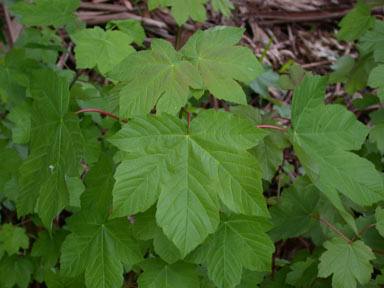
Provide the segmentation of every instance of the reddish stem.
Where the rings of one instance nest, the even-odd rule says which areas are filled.
[[[113,118],[117,120],[119,120],[121,119],[117,116],[102,110],[98,109],[88,108],[90,109],[84,109],[76,111],[75,114],[77,114],[85,112],[96,112]],[[282,131],[286,131],[288,130],[284,128],[271,125],[256,125],[257,127],[262,128],[266,128],[278,130]],[[190,120],[190,114],[191,113],[187,112],[188,116],[188,128],[189,130]],[[121,120],[122,122],[127,123],[127,120]]]
[[[266,128],[278,130],[282,131],[287,132],[287,129],[284,128],[271,125],[256,125],[256,127],[261,128]]]
[[[374,224],[371,224],[367,226],[357,235],[353,237],[352,242],[354,242],[359,236],[359,239],[361,235],[365,233],[368,229],[375,226],[376,224],[377,223],[372,223]]]
[[[378,250],[372,249],[373,252],[379,254],[384,255],[384,251],[380,251]]]
[[[321,221],[331,228],[333,230],[343,238],[349,242],[350,243],[354,242],[345,235],[341,232],[335,227],[331,224],[325,220],[320,217],[315,215],[311,215],[311,217],[315,218]]]
[[[114,115],[102,110],[97,109],[93,109],[92,108],[88,109],[84,109],[76,111],[75,114],[77,114],[85,112],[95,112],[108,116],[117,120],[120,120],[120,119],[118,116]],[[121,121],[125,123],[127,123],[127,120],[121,120]]]
[[[191,120],[191,117],[190,112],[187,112],[187,133],[189,136],[189,128]]]

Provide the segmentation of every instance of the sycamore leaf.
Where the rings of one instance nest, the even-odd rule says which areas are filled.
[[[152,10],[160,6],[160,7],[164,8],[171,5],[171,4],[173,0],[148,0],[148,10]]]
[[[132,38],[134,43],[141,45],[146,37],[146,35],[144,29],[139,21],[135,19],[128,19],[126,20],[114,20],[107,23],[106,29],[110,29],[114,27],[116,27],[122,32],[126,34]]]
[[[243,271],[240,284],[235,288],[253,288],[258,287],[260,286],[255,286],[262,283],[264,279],[264,277],[266,273],[265,272],[251,271],[247,269],[243,269]]]
[[[371,7],[365,3],[359,2],[354,6],[354,11],[349,13],[343,18],[339,24],[340,29],[338,33],[338,41],[345,40],[350,42],[358,39],[363,36],[366,31],[374,26],[375,21],[375,17],[370,14]]]
[[[379,88],[377,92],[377,95],[380,99],[383,104],[384,102],[384,64],[381,64],[373,69],[369,75],[368,84],[370,87],[375,88]]]
[[[250,151],[258,160],[264,172],[263,179],[271,182],[279,167],[282,163],[283,159],[283,152],[282,150],[290,145],[288,139],[287,135],[275,130],[273,131],[268,131],[269,135],[264,138],[259,144]],[[270,124],[268,123],[262,123],[265,124]]]
[[[41,257],[41,264],[45,267],[49,269],[57,264],[60,254],[60,247],[68,233],[66,230],[59,230],[55,232],[52,237],[45,229],[39,233],[37,240],[34,242],[31,253],[31,256],[36,257]]]
[[[174,264],[168,264],[159,259],[148,259],[143,262],[139,264],[144,271],[140,276],[138,280],[139,287],[144,288],[199,288],[200,286],[198,275],[195,271],[196,266],[194,265],[183,262],[178,262]]]
[[[14,45],[17,48],[21,48],[25,49],[25,57],[27,58],[36,60],[37,63],[42,62],[48,64],[56,64],[59,53],[59,51],[66,52],[66,51],[61,45],[62,39],[57,35],[55,30],[48,29],[26,28],[17,40]]]
[[[72,22],[76,19],[76,15],[72,12],[80,6],[80,0],[34,0],[34,2],[32,3],[25,1],[21,1],[11,8],[12,11],[17,14],[22,16],[21,20],[22,24],[34,26],[47,26],[52,25],[58,28],[68,23]]]
[[[292,263],[290,266],[291,272],[287,273],[286,282],[291,285],[295,287],[313,287],[312,285],[314,281],[317,277],[318,271],[317,267],[318,265],[318,260],[310,257],[307,257],[305,260]]]
[[[346,89],[349,94],[353,95],[356,91],[364,89],[367,85],[369,75],[372,69],[377,65],[374,60],[373,55],[369,54],[365,55],[362,55],[356,62],[348,73],[346,73],[347,77],[346,82]]]
[[[10,112],[6,117],[15,124],[12,128],[12,142],[19,144],[24,144],[28,143],[30,138],[31,122],[31,105],[26,102],[22,104],[14,106]]]
[[[47,69],[35,72],[31,84],[31,93],[34,99],[32,110],[32,124],[30,148],[30,154],[24,161],[19,170],[20,195],[16,204],[19,216],[34,212],[36,206],[39,215],[47,228],[51,227],[51,221],[61,210],[69,204],[69,194],[65,176],[78,176],[78,169],[82,144],[82,138],[76,115],[68,112],[69,100],[68,84],[66,80],[56,75],[53,71]]]
[[[344,209],[337,190],[358,204],[367,206],[384,199],[384,186],[382,178],[372,163],[354,153],[347,151],[352,150],[359,150],[369,132],[369,128],[357,121],[355,115],[339,105],[324,105],[324,96],[328,78],[316,76],[305,78],[301,86],[294,92],[292,107],[292,121],[293,129],[291,137],[295,151],[312,182],[320,189],[339,210],[344,211]]]
[[[255,156],[259,162],[261,167],[264,172],[263,179],[271,181],[275,174],[278,168],[281,164],[283,159],[283,153],[282,149],[287,147],[290,145],[287,134],[271,129],[267,131],[268,135],[260,141],[258,145],[250,150],[249,152]],[[262,121],[261,115],[259,110],[252,106],[248,105],[240,105],[231,107],[231,112],[237,115],[242,118],[246,119],[250,121],[255,125],[264,124],[269,124],[276,125],[275,121]]]
[[[195,21],[203,23],[206,19],[206,11],[204,5],[209,0],[171,0],[170,3],[172,15],[174,16],[176,23],[180,26],[187,22],[189,17]]]
[[[13,177],[15,171],[17,171],[17,170],[20,165],[22,161],[18,152],[13,148],[4,148],[0,149],[0,192],[4,192],[4,185],[10,181]]]
[[[85,191],[81,196],[81,208],[89,210],[99,214],[104,215],[112,208],[112,190],[114,183],[113,174],[115,166],[110,155],[106,154],[102,154],[98,162],[95,166],[91,167],[89,172],[86,176],[84,180],[87,187]]]
[[[375,215],[377,223],[376,224],[376,228],[380,234],[380,235],[384,237],[384,212],[382,208],[381,207],[377,207],[376,210]]]
[[[135,222],[133,226],[133,231],[136,238],[142,240],[153,240],[154,249],[157,254],[164,260],[168,263],[172,264],[176,262],[182,258],[180,253],[176,246],[166,237],[160,227],[156,224],[156,220],[155,216],[156,210],[154,205],[150,209],[143,213],[137,214],[135,217]]]
[[[158,200],[156,218],[165,235],[178,247],[183,256],[202,243],[209,233],[214,233],[218,224],[218,196],[228,208],[237,213],[259,216],[268,216],[264,198],[262,194],[261,181],[262,172],[256,160],[246,150],[254,146],[265,136],[264,132],[248,121],[228,113],[209,110],[201,113],[191,123],[189,128],[179,119],[167,114],[146,116],[134,119],[108,140],[123,151],[130,152],[115,173],[116,183],[113,191],[114,217],[130,215],[147,210]]]
[[[293,185],[283,191],[280,203],[270,208],[270,212],[272,217],[272,222],[275,228],[271,231],[270,235],[273,240],[277,241],[281,239],[285,239],[298,236],[304,234],[309,228],[312,220],[311,215],[317,204],[319,199],[319,192],[317,188],[304,177],[301,177],[296,179]]]
[[[174,17],[177,24],[181,26],[188,21],[189,17],[198,22],[205,22],[206,16],[206,11],[204,5],[209,0],[148,0],[148,7],[150,11],[160,6],[164,8],[170,6],[172,14]]]
[[[87,287],[104,287],[106,288],[121,287],[123,280],[123,267],[122,262],[132,265],[141,261],[142,257],[138,243],[132,238],[129,220],[123,218],[106,221],[105,217],[88,210],[84,211],[71,217],[67,220],[68,228],[73,232],[65,240],[61,249],[62,253],[60,262],[63,273],[68,276],[76,276],[85,271],[85,279]]]
[[[98,67],[100,73],[104,75],[109,72],[126,57],[135,51],[131,45],[132,41],[132,37],[120,31],[105,31],[99,27],[95,27],[90,29],[84,29],[76,33],[71,36],[76,44],[75,51],[77,69]]]
[[[330,75],[330,83],[335,83],[344,81],[348,80],[349,74],[352,70],[353,69],[355,64],[355,60],[352,56],[348,55],[344,55],[338,59],[336,63],[335,63],[330,67],[334,70],[333,71]]]
[[[194,63],[199,70],[202,76],[205,88],[217,98],[241,104],[246,104],[246,97],[242,87],[235,81],[251,82],[263,72],[263,68],[253,53],[249,48],[240,46],[235,46],[240,40],[244,32],[244,29],[233,27],[218,26],[204,31],[198,31],[192,36],[189,39],[185,46],[181,50],[184,55]]]
[[[214,10],[215,11],[219,11],[228,18],[229,18],[231,14],[231,10],[235,8],[234,7],[232,3],[228,0],[212,0],[212,6]]]
[[[370,31],[367,32],[361,39],[361,48],[364,53],[372,52],[373,51],[376,62],[384,62],[384,21],[382,21],[376,20],[374,28]]]
[[[299,65],[295,64],[292,64],[288,69],[288,73],[284,74],[279,77],[278,83],[281,89],[290,90],[300,86],[300,85],[305,77],[306,76],[310,76],[313,74],[309,71],[307,71]]]
[[[20,258],[15,255],[14,256],[2,258],[0,262],[0,287],[15,287],[16,284],[20,288],[25,288],[29,287],[29,285],[34,268],[33,264],[29,258]]]
[[[322,254],[320,258],[320,263],[318,267],[319,271],[318,276],[324,278],[328,277],[333,273],[332,282],[332,287],[337,288],[351,288],[357,286],[357,282],[361,284],[365,284],[370,280],[373,269],[372,264],[371,266],[370,261],[376,258],[369,247],[359,240],[349,244],[345,239],[339,237],[328,241],[322,245],[328,250]]]
[[[12,224],[4,224],[0,229],[0,244],[8,254],[9,255],[17,254],[18,253],[20,248],[27,249],[29,245],[29,239],[24,229],[20,227],[13,226]]]
[[[201,88],[202,84],[201,78],[196,68],[190,62],[183,60],[180,53],[175,50],[169,42],[159,39],[153,39],[151,45],[151,50],[139,52],[131,55],[118,66],[110,75],[114,79],[120,80],[128,83],[122,89],[120,93],[120,115],[125,118],[137,115],[149,113],[156,104],[156,112],[165,112],[175,114],[186,104],[190,91],[190,87],[197,89]]]
[[[51,269],[49,270],[45,270],[44,277],[44,281],[48,288],[84,288],[86,287],[84,283],[84,275],[81,275],[74,278],[73,277],[69,277],[63,276],[63,275],[62,271],[56,269]]]
[[[197,253],[203,255],[206,264],[208,268],[208,276],[218,287],[225,288],[232,288],[240,283],[243,269],[244,268],[254,271],[269,271],[271,266],[271,256],[274,251],[274,245],[265,232],[271,229],[272,225],[263,218],[251,217],[247,216],[233,215],[227,219],[223,219],[217,231],[210,238],[207,244],[198,248]]]

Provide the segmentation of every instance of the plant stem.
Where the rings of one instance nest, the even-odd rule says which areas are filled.
[[[375,226],[376,224],[377,223],[372,223],[374,224],[371,224],[367,226],[357,235],[352,238],[352,242],[353,242],[358,238],[360,238],[362,234],[363,234],[370,228]]]
[[[97,109],[93,109],[92,108],[88,109],[84,109],[76,111],[75,114],[77,114],[85,112],[95,112],[108,116],[117,120],[120,120],[120,119],[118,116],[114,115],[102,110]],[[121,120],[121,121],[125,123],[127,123],[127,120]]]
[[[350,243],[354,242],[345,235],[341,232],[335,227],[331,224],[325,220],[320,217],[315,215],[312,215],[310,216],[321,221],[331,228],[333,230],[343,238],[349,242]]]
[[[284,128],[271,125],[256,125],[256,127],[261,128],[266,128],[278,130],[282,131],[287,132],[287,129]]]
[[[379,254],[384,255],[384,251],[380,251],[378,250],[372,249],[372,252]]]
[[[102,110],[98,109],[88,108],[90,109],[84,109],[76,111],[75,114],[78,114],[86,112],[96,112],[113,118],[117,120],[119,120],[125,123],[127,123],[127,120],[122,120],[117,116]],[[256,125],[257,127],[262,128],[266,128],[278,130],[282,131],[286,131],[288,130],[284,128],[271,125]],[[188,128],[189,129],[190,120],[190,114],[188,111]],[[188,129],[188,133],[189,133],[189,131]]]
[[[187,133],[189,136],[189,128],[191,120],[191,117],[190,112],[187,112]]]
[[[182,26],[178,26],[176,38],[175,45],[175,49],[178,50],[182,47],[179,46],[181,46],[181,42],[182,34],[183,26],[181,25]]]

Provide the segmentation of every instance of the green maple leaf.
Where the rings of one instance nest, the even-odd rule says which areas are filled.
[[[311,214],[315,208],[319,199],[319,192],[317,188],[304,177],[301,177],[296,179],[293,185],[283,191],[280,203],[270,208],[270,212],[272,217],[272,222],[275,226],[270,235],[274,240],[287,239],[287,238],[296,237],[305,233],[309,229],[312,219]]]
[[[295,287],[312,287],[313,281],[316,279],[318,271],[317,272],[318,261],[310,257],[309,257],[303,261],[299,261],[291,264],[290,266],[291,272],[287,273],[286,282],[291,285]]]
[[[67,230],[59,230],[55,232],[52,237],[45,229],[39,233],[39,236],[32,247],[31,256],[36,257],[41,257],[41,264],[45,267],[49,269],[53,267],[57,264],[60,254],[60,248],[65,238],[68,234]]]
[[[340,29],[338,33],[338,41],[345,40],[350,42],[358,39],[363,36],[366,31],[374,26],[375,21],[375,17],[370,14],[371,7],[365,3],[359,2],[354,6],[354,11],[349,13],[343,18],[339,24]]]
[[[171,5],[171,4],[173,0],[148,0],[148,10],[152,10],[160,6],[160,7],[164,8]]]
[[[324,96],[328,78],[316,77],[306,77],[301,86],[294,92],[292,107],[292,121],[293,129],[291,137],[295,151],[308,175],[312,181],[329,199],[340,211],[344,211],[337,190],[358,204],[367,206],[384,199],[384,186],[382,178],[371,162],[348,151],[353,150],[358,150],[365,141],[370,129],[357,120],[354,114],[348,111],[341,105],[324,105]]]
[[[115,180],[114,182],[113,174],[115,166],[110,155],[106,154],[102,154],[98,162],[95,166],[91,168],[89,172],[86,176],[84,180],[87,187],[85,191],[81,196],[81,208],[84,209],[91,210],[96,213],[104,215],[111,209],[112,205],[112,190]]]
[[[229,18],[231,14],[231,10],[235,8],[234,7],[232,3],[228,0],[212,0],[212,6],[214,10],[215,11],[219,11],[228,18]]]
[[[261,181],[262,172],[256,159],[245,150],[255,146],[266,134],[248,121],[225,112],[205,111],[192,121],[189,128],[179,119],[167,114],[159,116],[150,115],[136,118],[123,127],[117,134],[110,138],[110,142],[122,150],[130,153],[117,169],[115,176],[116,182],[113,192],[114,216],[125,216],[148,210],[158,199],[156,218],[158,223],[168,238],[174,242],[184,256],[204,240],[208,234],[214,232],[218,224],[218,196],[233,212],[251,215],[264,216],[268,215],[262,194]]]
[[[25,288],[29,287],[29,285],[34,268],[33,264],[29,258],[20,258],[15,255],[10,257],[4,257],[0,262],[0,287],[4,287],[8,288],[15,287],[16,284],[20,288]]]
[[[377,91],[377,95],[380,99],[381,102],[384,103],[384,64],[381,64],[373,69],[369,75],[368,84],[370,87],[375,88],[379,88]]]
[[[140,262],[140,266],[144,271],[140,276],[138,280],[139,287],[146,288],[196,288],[200,287],[198,275],[195,271],[195,265],[190,264],[183,262],[178,262],[174,264],[168,264],[159,259],[148,259],[141,263]]]
[[[17,170],[21,163],[21,159],[19,154],[15,149],[11,148],[3,148],[1,149],[0,150],[0,191],[3,192],[4,185],[11,180],[14,175],[14,172],[17,171]]]
[[[63,273],[59,270],[49,269],[51,270],[45,270],[44,277],[44,281],[48,288],[84,288],[86,287],[84,283],[84,275],[81,275],[74,278],[70,277],[63,276]]]
[[[148,7],[150,11],[160,6],[164,8],[168,6],[172,7],[171,11],[178,25],[181,26],[188,21],[189,17],[198,22],[205,22],[206,16],[206,11],[204,5],[209,0],[148,0]]]
[[[31,122],[31,105],[26,102],[22,104],[14,106],[10,112],[6,117],[15,124],[12,128],[12,142],[19,144],[24,144],[28,143],[30,138]]]
[[[195,252],[202,255],[203,262],[207,265],[209,278],[219,287],[226,288],[232,288],[240,283],[243,267],[254,271],[269,271],[271,266],[271,256],[274,251],[274,247],[273,243],[265,232],[271,229],[272,225],[263,218],[252,217],[246,216],[234,215],[222,221],[218,230]]]
[[[155,216],[156,210],[154,205],[150,209],[143,213],[137,214],[135,217],[135,222],[133,227],[133,231],[136,238],[142,240],[153,240],[154,249],[157,254],[164,260],[168,263],[172,264],[176,262],[182,258],[181,254],[177,248],[164,234],[160,227],[157,225]]]
[[[217,98],[241,104],[246,104],[246,97],[244,91],[236,81],[251,82],[263,72],[263,68],[259,63],[253,53],[249,48],[240,46],[235,46],[240,40],[244,32],[244,29],[233,27],[218,26],[204,31],[197,31],[188,41],[181,51],[189,59],[194,63],[199,70],[202,76],[205,88]]]
[[[171,11],[175,19],[177,24],[180,26],[187,22],[189,17],[198,22],[204,23],[206,19],[206,11],[204,5],[209,0],[171,0],[170,6],[172,6]]]
[[[67,221],[68,228],[73,232],[65,239],[61,249],[61,268],[64,274],[73,277],[78,275],[85,271],[85,281],[87,287],[121,287],[123,280],[123,266],[122,262],[132,265],[141,261],[142,257],[138,243],[132,238],[129,220],[120,218],[109,221],[105,219],[106,217],[88,210],[84,211],[71,217]]]
[[[34,2],[32,3],[24,1],[19,2],[11,8],[12,12],[22,16],[21,21],[24,25],[39,26],[47,26],[52,25],[58,28],[68,23],[72,22],[76,19],[76,15],[72,12],[80,6],[80,0],[34,0]]]
[[[359,240],[349,244],[344,238],[335,238],[322,244],[328,250],[322,254],[320,258],[320,263],[318,267],[319,271],[318,276],[325,278],[333,274],[332,281],[332,287],[337,288],[351,288],[357,286],[357,282],[361,284],[366,284],[371,279],[371,275],[373,271],[373,267],[370,263],[375,257],[370,248],[361,241]]]
[[[27,249],[29,246],[29,239],[24,229],[23,228],[14,226],[10,224],[5,224],[1,227],[0,232],[0,244],[3,248],[8,254],[9,255],[18,254],[20,248]]]
[[[376,62],[384,62],[384,21],[380,21],[376,20],[374,28],[370,31],[369,31],[362,37],[360,41],[361,47],[362,52],[365,54],[369,52],[373,52]]]
[[[39,215],[46,227],[51,227],[51,221],[63,208],[69,204],[69,194],[65,176],[78,176],[79,159],[82,148],[82,137],[76,114],[68,112],[69,100],[68,84],[66,80],[56,75],[53,71],[47,69],[35,72],[31,86],[31,93],[34,99],[32,110],[32,124],[30,148],[30,154],[24,161],[19,169],[19,178],[20,194],[16,204],[19,216],[34,212],[36,206]]]
[[[131,45],[132,41],[132,37],[120,31],[105,31],[99,27],[95,27],[91,29],[84,29],[72,35],[71,36],[76,44],[75,50],[76,64],[78,69],[89,68],[93,68],[97,66],[101,74],[105,75],[109,72],[126,57],[135,51]]]
[[[192,64],[187,61],[183,60],[181,54],[175,50],[170,43],[164,40],[154,39],[151,44],[151,50],[139,52],[131,55],[118,66],[110,76],[114,79],[121,80],[128,84],[120,91],[120,116],[125,117],[149,113],[155,105],[158,112],[165,112],[175,114],[186,104],[190,91],[190,87],[197,89],[202,88],[202,83],[201,78],[197,70]]]
[[[107,23],[106,29],[110,29],[116,27],[122,32],[126,34],[132,38],[134,43],[141,45],[146,37],[146,35],[144,29],[139,21],[135,19],[129,19],[125,20],[114,20]]]
[[[281,164],[283,159],[283,153],[282,149],[288,147],[290,144],[287,135],[278,131],[270,129],[271,130],[267,131],[268,135],[260,141],[258,145],[249,151],[256,157],[260,164],[262,169],[264,172],[263,179],[266,179],[267,181],[271,181],[275,174],[278,168]],[[276,125],[275,121],[263,121],[259,110],[253,106],[247,105],[240,105],[231,107],[231,112],[237,115],[242,118],[247,119],[255,125],[263,124],[267,124]]]

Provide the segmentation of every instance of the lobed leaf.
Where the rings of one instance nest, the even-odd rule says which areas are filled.
[[[80,5],[80,0],[34,0],[33,3],[25,1],[20,1],[10,9],[15,13],[22,16],[21,21],[24,25],[39,26],[47,26],[52,25],[58,28],[62,27],[63,25],[71,22],[75,20],[77,16],[73,13]]]
[[[349,244],[344,238],[335,238],[324,243],[323,246],[328,250],[320,256],[319,272],[318,276],[325,278],[333,274],[332,281],[332,287],[337,288],[357,287],[357,282],[361,284],[365,284],[370,280],[373,269],[372,264],[371,266],[370,261],[376,258],[369,247],[359,240]]]
[[[309,178],[301,177],[295,180],[294,184],[287,189],[284,189],[281,198],[281,202],[269,209],[272,217],[271,221],[274,225],[274,229],[270,233],[271,238],[275,240],[285,239],[301,235],[308,231],[308,230],[312,221],[311,213],[312,214],[319,200],[319,192],[315,185],[309,182]]]
[[[202,255],[208,269],[208,276],[218,287],[225,288],[232,288],[240,283],[243,267],[255,271],[269,271],[271,266],[271,256],[274,250],[274,246],[272,242],[265,232],[269,230],[272,226],[265,219],[247,216],[233,215],[227,219],[223,219],[217,231],[212,235],[207,244],[202,245],[196,252]]]
[[[347,150],[358,150],[365,141],[369,128],[357,121],[354,115],[343,107],[338,105],[323,105],[325,88],[327,83],[327,78],[315,76],[305,78],[301,86],[294,92],[292,107],[292,120],[293,130],[291,134],[294,149],[312,182],[324,193],[339,210],[344,211],[337,190],[348,197],[356,203],[367,206],[384,199],[384,186],[382,178],[371,162],[352,153]]]
[[[20,227],[13,226],[12,224],[5,224],[1,227],[0,232],[0,244],[4,250],[8,253],[9,256],[16,254],[19,252],[20,248],[27,249],[29,246],[29,239],[24,229]]]
[[[199,70],[202,77],[205,89],[209,90],[216,98],[241,104],[247,104],[245,94],[241,87],[236,81],[251,82],[263,72],[263,68],[249,48],[239,46],[235,46],[240,40],[244,32],[244,29],[233,27],[218,26],[204,31],[197,31],[188,41],[181,51],[185,57],[189,58]]]
[[[68,228],[73,232],[65,240],[61,249],[62,253],[61,258],[61,268],[65,275],[73,277],[85,271],[85,281],[87,287],[121,287],[123,280],[123,267],[122,262],[133,265],[141,261],[142,257],[138,243],[133,239],[128,219],[115,219],[108,221],[103,216],[88,210],[84,210],[83,212],[75,215],[67,220]]]
[[[261,216],[268,216],[264,198],[262,194],[261,181],[262,172],[255,158],[245,151],[258,143],[266,134],[245,120],[224,112],[205,111],[192,121],[189,130],[182,121],[170,115],[164,114],[160,116],[150,115],[133,119],[108,141],[124,151],[131,152],[119,166],[115,175],[116,183],[113,191],[114,217],[125,216],[145,211],[158,200],[156,218],[165,235],[175,244],[184,256],[205,240],[208,234],[214,232],[218,224],[218,196],[233,212]]]
[[[24,161],[19,169],[19,179],[20,193],[16,204],[19,216],[34,212],[36,208],[45,226],[50,228],[52,219],[65,207],[69,204],[69,194],[65,176],[78,176],[78,169],[81,151],[83,147],[81,134],[77,117],[73,114],[68,112],[69,100],[68,84],[66,80],[58,76],[52,71],[47,69],[38,71],[34,75],[31,87],[31,93],[34,98],[32,110],[32,124],[30,148],[30,154]]]
[[[338,41],[345,40],[350,42],[361,38],[365,32],[374,26],[375,21],[375,17],[371,15],[371,7],[365,3],[360,2],[355,5],[353,12],[349,13],[343,18],[339,24],[341,28],[338,33]]]
[[[109,72],[126,57],[136,51],[130,45],[132,42],[132,37],[120,31],[105,31],[99,27],[95,27],[90,29],[84,29],[72,35],[71,36],[76,44],[75,51],[77,69],[92,68],[97,67],[101,74],[105,75]]]
[[[145,288],[196,288],[200,287],[197,273],[195,271],[195,266],[191,264],[180,262],[173,264],[168,264],[159,259],[148,259],[140,264],[144,271],[140,276],[138,280],[139,286]]]
[[[151,50],[147,51],[143,51],[130,55],[109,75],[114,79],[126,82],[120,93],[120,115],[125,118],[148,113],[156,106],[157,112],[166,112],[172,114],[179,112],[180,108],[186,104],[190,91],[190,87],[197,89],[201,88],[201,78],[196,68],[190,63],[182,59],[181,54],[174,50],[170,43],[164,40],[154,39],[151,45]]]

